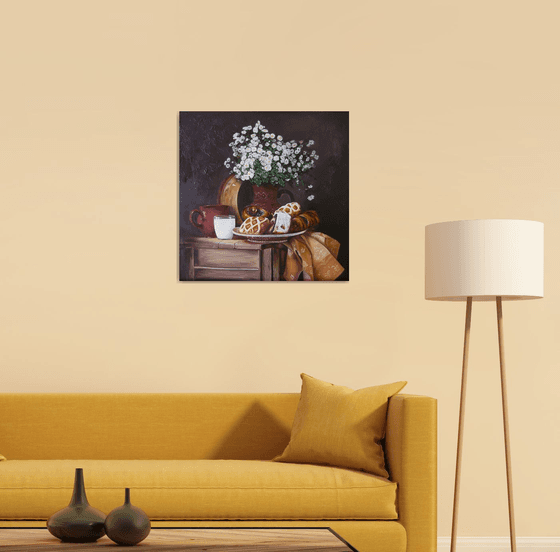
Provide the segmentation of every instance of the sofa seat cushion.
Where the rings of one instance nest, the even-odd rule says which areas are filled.
[[[83,468],[86,493],[90,504],[106,513],[124,503],[124,487],[131,488],[131,502],[144,510],[151,519],[194,519],[199,520],[280,519],[356,519],[389,520],[397,519],[396,504],[396,484],[384,478],[355,470],[306,464],[293,464],[254,460],[8,460],[0,464],[0,519],[45,519],[69,503],[72,493],[75,468]]]

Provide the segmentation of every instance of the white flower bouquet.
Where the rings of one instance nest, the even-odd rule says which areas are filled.
[[[228,169],[233,166],[233,172],[238,179],[248,181],[259,186],[270,185],[284,187],[288,181],[293,181],[299,186],[299,176],[315,166],[315,161],[319,158],[315,151],[307,149],[314,145],[314,140],[309,140],[305,146],[302,141],[284,141],[283,137],[270,132],[258,121],[254,126],[244,126],[240,133],[233,134],[233,141],[229,145],[232,149],[233,157],[226,160],[224,164]]]

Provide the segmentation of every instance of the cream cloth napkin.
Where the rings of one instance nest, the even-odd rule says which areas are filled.
[[[337,260],[340,243],[336,240],[321,232],[309,232],[292,238],[286,243],[287,251],[284,279],[288,281],[297,281],[303,271],[303,280],[311,280],[330,281],[334,280],[345,270]]]

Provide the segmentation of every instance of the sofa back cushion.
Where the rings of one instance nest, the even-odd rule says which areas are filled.
[[[130,394],[67,393],[10,393],[0,395],[0,451],[8,460],[57,459],[244,459],[269,460],[281,453],[289,442],[291,428],[300,394],[250,393],[227,394],[197,393],[186,394],[172,393],[155,394],[145,393]]]

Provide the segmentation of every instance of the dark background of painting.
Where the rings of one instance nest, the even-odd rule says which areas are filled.
[[[302,175],[303,186],[295,189],[295,200],[301,203],[302,210],[315,209],[321,220],[317,230],[341,242],[338,258],[345,270],[337,280],[349,280],[349,112],[181,112],[179,119],[179,144],[180,200],[179,204],[180,238],[202,235],[189,221],[189,212],[198,206],[218,203],[218,194],[221,183],[232,172],[223,165],[225,160],[232,157],[230,143],[235,132],[240,132],[243,127],[260,121],[269,132],[282,136],[284,140],[315,140],[313,147],[319,156],[314,168]],[[248,182],[244,182],[239,192],[240,208],[251,203],[252,189]],[[180,279],[185,280],[184,266],[180,266]],[[285,203],[290,199],[285,196],[280,198],[280,204]],[[309,195],[315,196],[311,202],[306,199]]]

